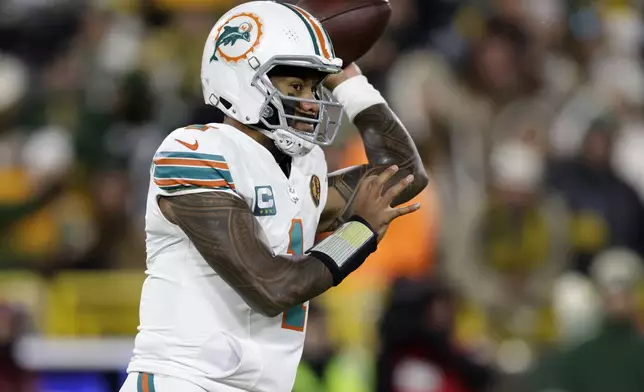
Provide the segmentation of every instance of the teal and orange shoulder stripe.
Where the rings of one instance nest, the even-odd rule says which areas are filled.
[[[279,3],[290,9],[290,10],[296,14],[306,27],[313,43],[315,53],[328,59],[336,58],[332,43],[327,31],[319,21],[315,17],[305,10],[297,6],[285,3]]]
[[[235,185],[231,175],[229,167],[224,157],[220,155],[188,152],[160,152],[155,155],[152,172],[154,183],[163,190],[169,192],[173,192],[190,189],[202,188],[225,189],[235,190]]]
[[[137,392],[155,392],[154,379],[154,375],[146,373],[139,373],[137,381]]]

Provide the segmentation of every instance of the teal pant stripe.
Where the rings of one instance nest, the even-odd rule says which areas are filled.
[[[137,382],[137,392],[155,392],[154,379],[154,374],[138,373]],[[144,384],[144,379],[146,379],[147,377],[147,381],[145,387]]]

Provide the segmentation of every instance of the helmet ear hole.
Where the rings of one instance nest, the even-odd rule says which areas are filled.
[[[220,103],[224,106],[225,110],[230,110],[231,106],[232,108],[232,103],[224,98],[222,97],[220,97]]]
[[[216,106],[223,111],[227,116],[235,118],[235,116],[236,110],[231,108],[233,108],[233,104],[229,101],[222,97],[220,97],[219,100],[219,105]]]

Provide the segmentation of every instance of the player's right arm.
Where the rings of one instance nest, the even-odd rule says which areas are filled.
[[[362,264],[368,255],[376,250],[378,226],[386,224],[400,215],[399,211],[390,207],[391,201],[409,184],[404,181],[381,194],[384,184],[398,170],[394,166],[379,176],[369,177],[360,188],[361,199],[371,201],[356,207],[356,216],[324,241],[318,244],[301,256],[273,255],[270,246],[265,239],[262,228],[244,200],[229,192],[212,192],[160,197],[159,206],[165,217],[182,229],[208,264],[243,298],[252,309],[270,317],[274,317],[294,306],[316,297],[338,283]]]

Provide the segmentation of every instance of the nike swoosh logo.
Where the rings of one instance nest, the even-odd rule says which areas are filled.
[[[198,149],[199,145],[198,141],[197,140],[192,144],[190,144],[184,141],[177,139],[175,139],[177,142],[183,145],[187,148],[193,151],[195,151]]]

